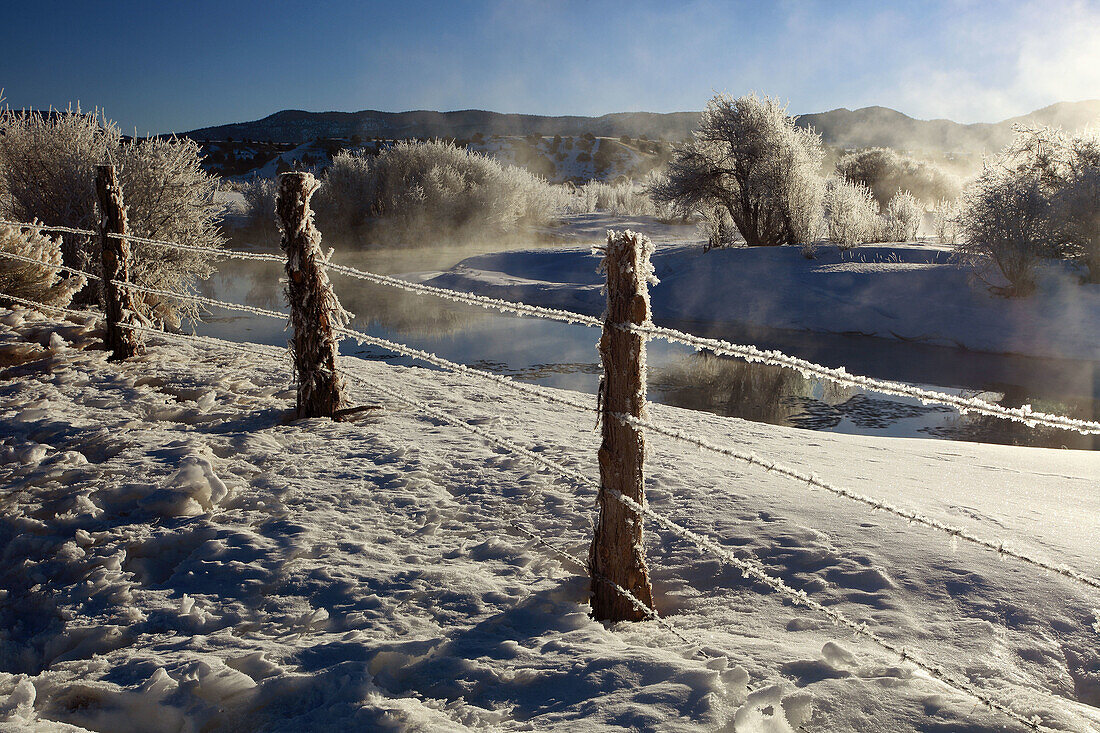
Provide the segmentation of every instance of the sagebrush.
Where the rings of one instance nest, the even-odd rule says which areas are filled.
[[[0,170],[4,192],[0,207],[5,218],[94,230],[98,228],[98,207],[94,183],[96,165],[112,163],[117,167],[128,213],[130,232],[137,236],[215,248],[224,244],[218,225],[223,207],[214,200],[218,180],[202,170],[199,146],[191,140],[170,138],[124,139],[117,125],[96,114],[85,114],[73,109],[46,115],[38,112],[16,113],[9,110],[0,113]],[[215,270],[210,256],[134,242],[130,274],[135,283],[160,289],[188,292]],[[188,302],[134,292],[134,300],[142,315],[158,322],[177,325],[182,317],[197,316],[196,307]],[[61,246],[66,265],[98,273],[100,258],[98,238],[66,235]],[[98,299],[97,290],[91,290],[90,300]]]
[[[65,307],[70,304],[74,295],[86,285],[86,280],[83,276],[67,275],[55,267],[62,264],[61,239],[47,236],[36,230],[0,225],[0,252],[8,253],[46,263],[42,266],[0,255],[0,293],[59,307]],[[0,294],[0,302],[5,301]]]
[[[1026,295],[1035,289],[1035,271],[1042,260],[1055,258],[1074,260],[1085,266],[1087,282],[1100,282],[1100,136],[1094,130],[1071,135],[1054,128],[1018,128],[1015,140],[982,173],[966,193],[962,210],[958,217],[961,241],[955,248],[960,256],[979,264],[992,263],[1005,283],[990,282],[992,291],[1006,295]]]
[[[629,180],[625,180],[609,183],[598,181],[590,181],[574,189],[565,207],[566,213],[587,213],[606,212],[618,216],[649,216],[666,220],[674,218],[671,206],[659,204],[650,196],[648,188],[657,177],[653,176],[647,182],[639,183]]]
[[[943,170],[935,164],[888,148],[872,148],[846,154],[835,164],[837,174],[849,181],[867,186],[883,210],[898,190],[908,191],[923,203],[930,205],[942,198],[954,199],[961,193],[961,180],[956,176]]]
[[[847,249],[863,243],[875,241],[880,227],[878,205],[872,193],[865,185],[848,181],[844,179],[831,179],[827,182],[824,198],[824,209],[826,236],[830,241],[835,243],[842,249]]]
[[[890,242],[907,242],[915,239],[925,210],[914,195],[907,191],[898,190],[888,202],[881,215],[880,240]]]
[[[961,210],[961,205],[959,199],[942,198],[936,204],[933,210],[933,224],[937,238],[942,243],[957,244],[959,236],[959,217]]]
[[[456,234],[486,231],[511,232],[528,225],[548,222],[563,203],[564,191],[518,167],[504,165],[483,154],[439,140],[427,142],[400,141],[375,156],[362,152],[341,152],[336,155],[315,200],[319,220],[324,224],[344,228],[383,224],[379,231],[431,234],[437,233]]]
[[[276,214],[277,182],[273,179],[254,176],[241,184],[240,189],[244,199],[246,219],[249,225],[256,227],[276,231]]]

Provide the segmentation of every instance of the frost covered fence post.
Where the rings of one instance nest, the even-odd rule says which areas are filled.
[[[281,231],[281,246],[287,258],[285,268],[288,279],[286,293],[294,333],[292,343],[295,373],[298,379],[297,398],[297,417],[335,417],[344,404],[344,383],[337,370],[336,362],[338,345],[335,329],[345,326],[350,319],[337,299],[323,266],[326,259],[320,248],[321,235],[314,225],[310,199],[321,185],[311,173],[285,173],[280,176],[276,205],[277,218]]]
[[[130,321],[135,310],[133,305],[131,292],[126,288],[115,285],[114,281],[129,282],[129,265],[130,245],[125,237],[128,233],[127,213],[123,200],[123,194],[114,165],[98,165],[96,169],[96,190],[101,212],[100,220],[101,258],[106,320],[105,346],[112,352],[111,360],[122,360],[133,356],[138,348],[137,332],[119,325]]]
[[[646,607],[653,609],[652,590],[642,542],[642,517],[618,499],[624,496],[644,506],[644,440],[641,430],[616,418],[616,413],[644,418],[646,400],[645,341],[643,335],[620,328],[624,324],[649,324],[650,312],[647,283],[655,281],[650,260],[653,245],[643,235],[626,232],[609,232],[601,268],[606,271],[606,314],[599,349],[604,370],[601,387],[602,405],[602,442],[598,455],[601,481],[598,499],[599,514],[589,555],[593,615],[597,620],[638,621],[648,617],[641,609],[627,600],[611,583],[622,587]]]

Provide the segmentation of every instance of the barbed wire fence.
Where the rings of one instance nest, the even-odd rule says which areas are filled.
[[[317,267],[364,281],[506,313],[598,328],[606,333],[625,333],[640,336],[642,345],[626,364],[604,364],[606,381],[618,369],[644,369],[644,341],[656,338],[754,362],[789,368],[835,384],[904,397],[1007,420],[1092,435],[1100,433],[1100,423],[1033,410],[1028,406],[1009,408],[981,400],[853,374],[774,351],[703,337],[654,325],[648,315],[635,321],[603,319],[569,311],[519,303],[407,281],[335,263],[318,249]],[[515,442],[365,377],[354,366],[357,359],[341,355],[339,363],[320,367],[467,432],[614,502],[632,516],[640,529],[643,518],[798,606],[805,607],[919,669],[933,679],[1032,730],[1044,728],[1042,719],[1022,714],[971,683],[898,644],[774,576],[756,559],[742,557],[713,540],[654,511],[642,494],[631,498],[604,475],[600,482]],[[332,327],[333,334],[403,355],[460,375],[486,381],[549,403],[600,414],[605,430],[610,422],[628,429],[641,440],[642,431],[652,432],[787,478],[948,536],[952,544],[961,540],[1092,589],[1100,589],[1100,581],[1069,566],[1011,547],[1007,541],[988,538],[883,500],[822,480],[815,474],[665,426],[645,417],[644,389],[638,409],[625,412],[445,359],[436,354],[359,331],[337,321]],[[586,570],[594,587],[602,585],[621,600],[633,619],[654,620],[685,644],[690,644],[686,636],[658,614],[650,598],[594,569],[590,558],[587,563],[528,531],[506,508],[484,507],[505,523],[561,560]],[[135,292],[185,300],[192,303],[286,321],[287,313],[100,276],[64,265],[56,265],[0,250],[0,256],[100,281],[112,287],[104,292]],[[233,259],[287,263],[286,256],[204,247],[129,235],[125,232],[101,231],[1,220],[0,224],[39,231],[100,237],[104,240],[128,241]],[[257,346],[208,337],[160,331],[124,308],[118,319],[120,329],[145,337],[189,340],[217,347],[253,352]],[[630,233],[609,233],[609,246],[614,238],[630,239],[630,268],[649,268],[646,240]],[[95,314],[0,293],[0,300],[87,319]],[[283,221],[284,231],[302,231],[312,218],[307,202],[297,221]],[[648,298],[642,277],[642,290],[625,294],[627,298]],[[296,329],[310,324],[293,320]]]
[[[1029,427],[1046,427],[1071,431],[1086,435],[1100,435],[1100,422],[1034,410],[1029,404],[1014,409],[975,397],[965,397],[900,382],[852,374],[843,367],[828,367],[775,350],[770,350],[692,334],[649,323],[645,324],[613,324],[618,328],[698,349],[705,349],[717,355],[734,357],[749,362],[794,369],[804,376],[824,380],[843,387],[853,387],[890,396],[912,398],[928,405],[939,405],[954,408],[961,414],[978,414],[1022,423]],[[520,316],[531,316],[563,323],[602,328],[605,324],[601,319],[588,315],[505,300],[403,280],[328,261],[322,265],[328,270],[380,285],[389,285],[418,295],[433,295],[456,302]],[[285,256],[179,244],[164,240],[127,236],[130,241],[211,255],[224,259],[263,261],[285,264]],[[43,231],[94,236],[96,231],[1,220],[0,224]],[[149,290],[153,294],[187,299],[192,295]],[[110,234],[110,239],[122,236]]]

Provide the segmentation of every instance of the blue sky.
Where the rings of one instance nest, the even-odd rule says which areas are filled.
[[[333,110],[486,109],[507,112],[598,115],[610,112],[699,110],[716,90],[738,94],[757,91],[787,100],[792,113],[881,104],[920,118],[946,117],[962,122],[995,121],[1062,100],[1100,98],[1100,0],[1051,0],[1047,2],[746,2],[707,0],[696,2],[509,1],[299,2],[210,2],[67,2],[43,0],[6,9],[0,28],[0,84],[11,107],[62,107],[78,101],[86,108],[100,107],[126,131],[158,133],[259,118],[281,109]]]

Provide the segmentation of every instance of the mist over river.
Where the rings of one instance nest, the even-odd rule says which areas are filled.
[[[792,370],[722,358],[656,340],[648,344],[649,398],[657,402],[779,425],[853,434],[933,438],[1081,449],[1100,448],[1097,437],[1039,428],[981,416],[962,416],[950,408],[923,405],[912,399],[889,397],[803,377]],[[845,366],[852,372],[988,399],[1008,406],[1030,404],[1036,409],[1092,420],[1100,413],[1100,371],[1093,362],[992,354],[864,336],[756,328],[716,327],[706,323],[659,321],[689,332],[775,349],[829,366]],[[522,381],[595,394],[600,376],[596,329],[531,318],[522,318],[375,285],[334,273],[331,277],[341,302],[354,316],[352,328],[435,353],[442,357]],[[469,257],[508,249],[561,246],[556,243],[483,243],[459,246],[391,248],[363,248],[327,238],[323,245],[335,247],[334,262],[378,273],[396,276],[445,270]],[[282,268],[274,263],[230,260],[220,263],[218,272],[202,286],[202,293],[217,299],[285,310],[281,284]],[[281,345],[288,339],[282,324],[272,319],[214,310],[196,328],[196,333],[235,340]],[[417,362],[346,339],[340,349],[346,354],[398,364]],[[230,247],[278,253],[277,243],[237,231]]]

